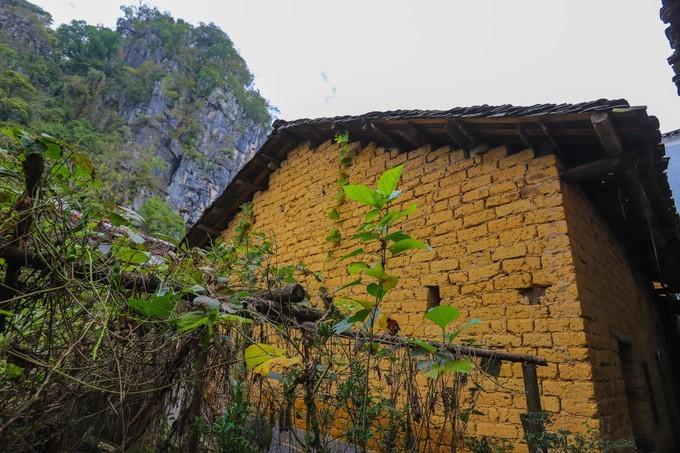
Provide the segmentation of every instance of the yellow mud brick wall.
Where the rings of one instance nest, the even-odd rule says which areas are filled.
[[[506,147],[497,147],[477,156],[465,157],[462,151],[446,147],[434,150],[427,146],[405,153],[369,146],[358,150],[353,164],[348,170],[350,182],[374,186],[382,171],[404,163],[400,202],[403,207],[415,201],[419,210],[399,226],[413,236],[428,241],[434,250],[413,252],[390,260],[387,271],[402,278],[382,306],[383,312],[398,321],[402,335],[437,338],[437,328],[423,319],[427,308],[427,285],[439,285],[443,304],[451,304],[461,309],[463,320],[477,316],[483,323],[474,329],[475,338],[484,345],[546,358],[551,365],[539,368],[543,408],[555,416],[556,426],[579,431],[599,427],[583,317],[579,301],[559,177],[559,164],[553,155],[535,157],[531,149],[508,155]],[[254,196],[255,230],[263,231],[275,240],[278,264],[304,263],[313,271],[321,272],[326,278],[324,285],[331,289],[349,281],[344,265],[336,259],[359,246],[349,238],[367,210],[348,200],[339,209],[343,221],[334,225],[325,215],[334,204],[338,166],[338,147],[328,142],[312,151],[305,143],[292,151],[279,170],[270,176],[269,189]],[[481,397],[476,408],[485,414],[473,417],[468,433],[522,439],[520,414],[526,411],[521,365],[504,363],[497,384]],[[324,240],[326,235],[336,225],[346,237],[337,247]],[[303,282],[316,304],[319,284],[310,278]],[[530,297],[535,286],[540,297]],[[229,235],[235,220],[224,234]]]
[[[666,404],[670,395],[664,396],[664,390],[669,389],[668,378],[662,374],[670,364],[662,362],[666,356],[659,330],[658,312],[648,289],[638,276],[642,274],[634,269],[619,242],[582,192],[576,186],[565,186],[563,190],[580,298],[583,308],[587,344],[591,347],[590,354],[593,370],[596,401],[581,400],[585,410],[589,408],[594,414],[597,409],[602,420],[603,429],[615,438],[643,437],[656,440],[656,451],[672,451],[670,420],[672,412]],[[627,399],[618,341],[621,337],[631,342],[631,355],[630,380],[635,396],[631,403]],[[641,363],[647,363],[651,387],[647,382]],[[649,241],[643,232],[639,241]],[[658,421],[654,421],[654,406]]]

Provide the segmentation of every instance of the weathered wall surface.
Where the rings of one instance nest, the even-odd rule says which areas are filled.
[[[660,334],[661,329],[656,308],[650,290],[640,280],[636,271],[629,263],[625,251],[579,188],[565,185],[564,196],[579,293],[585,321],[586,341],[590,348],[590,359],[593,364],[593,377],[597,407],[604,429],[615,437],[636,437],[656,441],[656,451],[672,451],[670,402],[668,379],[664,382],[662,372],[667,372],[669,367]],[[643,234],[641,241],[649,240]]]
[[[593,298],[579,291],[570,246],[590,246],[581,240],[570,240],[557,160],[551,155],[536,158],[530,149],[509,156],[504,147],[495,148],[480,156],[465,158],[460,150],[422,148],[406,153],[389,152],[370,146],[360,150],[349,172],[351,182],[373,185],[383,170],[404,163],[401,204],[417,203],[419,211],[402,224],[407,232],[430,242],[434,251],[420,251],[390,260],[388,269],[402,279],[383,304],[383,311],[400,323],[402,335],[437,338],[437,330],[422,318],[427,309],[427,285],[438,285],[443,303],[455,305],[465,314],[462,318],[479,317],[482,321],[474,336],[486,346],[541,356],[552,363],[539,369],[543,407],[554,416],[556,427],[582,431],[600,426],[591,359],[594,324],[584,317],[580,302],[595,304]],[[301,262],[326,276],[325,285],[331,289],[349,281],[343,265],[336,258],[356,248],[356,242],[345,238],[337,247],[323,240],[332,225],[325,214],[332,206],[338,162],[336,145],[326,144],[312,151],[305,144],[292,151],[282,166],[270,179],[269,191],[257,193],[254,198],[255,227],[275,238],[280,264]],[[526,411],[520,364],[503,364],[498,385],[490,385],[477,406],[485,414],[475,417],[469,433],[521,439],[520,414]],[[342,206],[340,228],[345,237],[349,237],[366,212],[349,201]],[[319,284],[310,279],[304,283],[314,297]],[[590,264],[577,263],[583,275]],[[579,224],[574,234],[586,233]],[[572,190],[569,203],[574,206]],[[616,275],[619,280],[630,275]]]

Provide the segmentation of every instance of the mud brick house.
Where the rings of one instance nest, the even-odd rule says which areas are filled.
[[[344,266],[328,254],[342,255],[356,246],[350,239],[336,246],[324,240],[331,224],[325,214],[333,205],[339,150],[332,139],[340,131],[348,131],[357,156],[349,171],[351,182],[373,185],[383,170],[404,163],[402,203],[416,202],[420,211],[406,221],[405,228],[417,237],[428,240],[434,249],[394,259],[389,269],[403,279],[382,307],[399,322],[403,336],[432,336],[422,317],[432,303],[454,304],[468,316],[482,318],[478,339],[487,346],[536,355],[550,362],[539,370],[542,407],[553,414],[558,427],[579,430],[586,426],[603,430],[614,437],[637,437],[641,451],[675,451],[678,420],[677,402],[679,353],[677,305],[672,295],[680,289],[680,227],[665,173],[667,163],[656,118],[622,100],[602,100],[579,104],[455,108],[447,111],[406,110],[311,120],[277,121],[268,140],[188,233],[187,240],[192,246],[203,246],[225,234],[243,202],[253,200],[256,227],[276,238],[280,262],[302,262],[326,275],[329,288],[347,281]],[[521,438],[519,414],[524,408],[520,364],[504,364],[500,374],[520,396],[498,392],[486,395],[484,414],[474,422],[474,433]],[[340,230],[350,232],[360,216],[353,203],[344,203]],[[317,283],[310,279],[305,283],[311,294],[316,294]],[[435,288],[440,299],[427,298]]]

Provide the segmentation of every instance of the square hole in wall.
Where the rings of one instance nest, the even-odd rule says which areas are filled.
[[[532,286],[532,287],[520,290],[520,295],[524,300],[524,302],[530,305],[537,305],[542,302],[546,292],[546,288],[541,286]]]
[[[428,310],[432,308],[440,305],[441,301],[440,290],[439,286],[433,285],[426,286],[427,290],[427,308]]]

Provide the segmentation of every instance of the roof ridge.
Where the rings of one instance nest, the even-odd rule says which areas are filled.
[[[509,104],[499,104],[495,105],[481,104],[464,107],[455,107],[446,110],[434,109],[403,109],[380,111],[372,111],[355,115],[340,115],[331,117],[303,118],[292,120],[276,119],[272,125],[274,130],[286,128],[296,125],[303,124],[323,123],[327,122],[332,123],[343,122],[364,119],[368,120],[385,119],[445,118],[450,117],[462,117],[466,118],[475,117],[511,117],[542,116],[618,109],[631,107],[627,100],[623,98],[613,99],[600,98],[595,100],[576,103],[543,103],[524,106]]]

